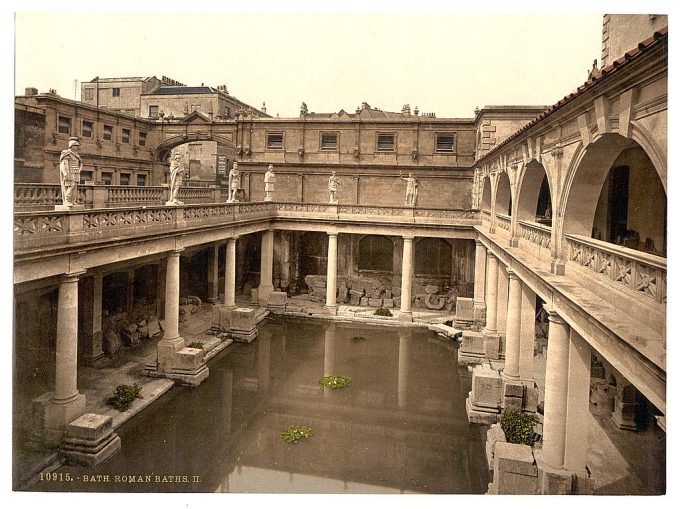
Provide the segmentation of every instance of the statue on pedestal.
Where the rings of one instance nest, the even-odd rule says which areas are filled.
[[[273,201],[274,186],[276,178],[274,172],[273,166],[274,165],[270,164],[267,171],[264,176],[265,192],[265,196],[264,201]]]
[[[411,172],[407,178],[399,177],[403,180],[407,182],[406,198],[405,205],[408,206],[415,206],[417,195],[417,190],[418,184],[412,173]]]
[[[227,203],[232,203],[238,201],[237,197],[237,193],[241,186],[241,173],[238,169],[238,163],[234,162],[232,168],[229,173],[229,195]]]
[[[173,157],[170,167],[170,194],[169,199],[166,203],[166,205],[182,205],[183,203],[178,198],[179,190],[183,183],[185,170],[181,160],[183,156],[178,152],[176,152]]]
[[[337,196],[337,192],[339,183],[339,179],[336,174],[334,170],[329,178],[328,184],[328,188],[330,196],[330,204],[338,204]]]
[[[77,204],[77,189],[80,179],[80,173],[83,166],[82,159],[79,153],[80,145],[77,137],[70,137],[68,144],[68,149],[61,152],[60,157],[60,177],[62,197],[62,208],[70,208]]]

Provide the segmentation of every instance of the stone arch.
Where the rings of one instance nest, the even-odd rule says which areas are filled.
[[[367,235],[359,238],[358,249],[358,270],[363,271],[376,271],[393,273],[394,251],[394,242],[386,236],[378,235]]]
[[[576,234],[590,237],[598,234],[594,230],[596,214],[600,214],[598,205],[601,201],[604,186],[610,177],[610,172],[616,167],[623,167],[629,155],[647,162],[647,171],[642,180],[645,184],[645,188],[653,189],[654,196],[644,196],[645,205],[649,203],[660,203],[662,199],[665,212],[666,188],[665,167],[659,170],[645,148],[632,138],[626,138],[617,134],[605,134],[585,148],[579,147],[568,170],[560,203],[560,234]],[[664,225],[657,225],[657,230],[665,230]],[[632,212],[638,213],[639,206],[634,206]],[[665,244],[665,240],[655,242],[657,249],[659,243]],[[659,236],[658,232],[651,235],[652,239]],[[631,221],[638,216],[630,215]],[[607,242],[615,239],[602,238]],[[639,240],[644,243],[647,239],[643,238]]]
[[[196,134],[190,133],[186,135],[179,135],[170,137],[164,140],[153,149],[153,158],[154,162],[167,162],[171,152],[175,148],[187,143],[196,142],[214,142],[227,147],[235,152],[236,147],[232,140],[223,136],[206,134]]]
[[[505,172],[500,172],[497,178],[495,198],[495,210],[496,214],[511,215],[512,201],[512,195],[511,186],[508,174]]]
[[[535,160],[533,160],[523,167],[516,194],[516,212],[518,220],[532,221],[536,221],[538,213],[539,199],[547,182],[548,191],[549,197],[552,203],[552,187],[546,171],[543,165]],[[549,216],[552,217],[552,209]]]
[[[490,177],[488,175],[484,176],[483,175],[482,192],[480,206],[481,209],[486,210],[491,210],[492,197],[491,196],[492,192],[491,190],[492,186]]]

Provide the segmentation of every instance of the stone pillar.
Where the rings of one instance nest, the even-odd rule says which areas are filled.
[[[520,332],[519,365],[520,379],[525,380],[534,380],[533,370],[535,335],[536,295],[526,284],[522,284],[521,323]]]
[[[569,471],[575,472],[581,476],[585,476],[588,442],[588,425],[590,418],[589,399],[590,389],[591,347],[577,332],[571,329],[570,334],[568,383],[568,389],[565,440],[564,468]]]
[[[174,354],[184,347],[184,341],[179,334],[179,305],[180,283],[180,254],[181,250],[174,250],[167,256],[165,295],[165,317],[163,338],[159,342],[157,347],[158,351],[158,370],[164,373],[170,373],[174,365]]]
[[[505,335],[506,332],[507,322],[508,291],[509,281],[507,269],[501,264],[499,264],[498,269],[497,307],[496,325],[497,331],[499,335]]]
[[[236,269],[236,247],[237,237],[233,237],[228,239],[226,248],[225,273],[224,304],[229,308],[235,308]]]
[[[479,323],[484,323],[484,319],[486,311],[485,300],[486,266],[487,251],[485,246],[477,239],[475,242],[475,275],[474,288],[473,311],[474,320]]]
[[[562,469],[564,465],[566,420],[569,382],[568,378],[569,358],[569,343],[570,327],[554,310],[548,310],[549,318],[548,342],[545,379],[545,403],[543,433],[543,442],[542,459],[551,467],[555,469]]]
[[[218,263],[219,257],[219,250],[220,244],[215,243],[212,250],[209,251],[208,264],[208,296],[207,302],[214,304],[219,303],[219,287],[218,283],[219,279],[219,267]]]
[[[398,408],[402,409],[406,407],[407,401],[407,394],[409,379],[408,381],[410,358],[409,360],[410,350],[410,335],[408,329],[401,328],[398,330],[399,338],[398,363]]]
[[[334,315],[337,313],[336,295],[337,295],[337,233],[328,233],[328,240],[327,276],[326,285],[326,308],[328,313]]]
[[[505,351],[505,365],[503,371],[504,378],[515,380],[519,379],[520,342],[521,316],[522,283],[514,271],[508,269],[509,284],[508,297],[507,320]]]
[[[85,290],[83,300],[79,306],[81,314],[84,314],[84,337],[79,340],[84,341],[83,350],[80,354],[84,363],[90,365],[100,366],[106,363],[103,350],[102,315],[102,289],[103,283],[102,272],[98,271],[94,271],[89,281],[90,284],[84,287],[85,279],[80,285],[80,291]]]
[[[403,237],[402,271],[401,272],[401,301],[399,319],[401,321],[412,321],[412,316],[411,301],[413,269],[414,269],[413,258],[413,252],[414,248],[413,241],[413,237]]]
[[[84,413],[86,402],[85,396],[79,393],[77,385],[78,317],[78,279],[84,272],[63,275],[59,282],[57,320],[56,347],[55,389],[45,407],[44,420],[44,439],[50,445],[55,445],[60,442],[67,427],[71,422]]]
[[[486,289],[485,293],[486,305],[486,318],[485,335],[495,335],[497,332],[497,308],[498,274],[498,258],[492,253],[487,251],[487,260]]]
[[[260,284],[258,290],[258,295],[259,305],[263,307],[268,305],[269,296],[273,290],[273,268],[274,246],[274,231],[270,229],[262,232],[261,249],[260,280]]]

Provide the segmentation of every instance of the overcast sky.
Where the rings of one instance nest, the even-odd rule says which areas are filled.
[[[389,111],[399,111],[404,103],[441,117],[471,117],[475,107],[494,104],[553,104],[585,81],[593,60],[600,57],[602,14],[511,14],[409,13],[197,12],[127,12],[18,12],[15,17],[15,94],[23,94],[25,87],[34,86],[42,93],[53,87],[62,96],[74,99],[74,79],[79,84],[96,76],[105,77],[166,75],[188,85],[227,85],[230,94],[258,108],[266,101],[268,114],[297,117],[302,100],[314,112],[353,111],[362,101]]]

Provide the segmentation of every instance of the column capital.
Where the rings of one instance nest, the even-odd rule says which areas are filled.
[[[184,250],[184,248],[177,248],[179,249],[174,249],[168,252],[168,257],[175,256],[180,256],[180,255]]]
[[[478,239],[475,239],[475,243],[476,247],[481,247],[485,249],[486,249],[486,247],[482,241]]]
[[[82,276],[86,274],[85,270],[80,271],[65,273],[59,276],[60,283],[70,283],[77,282]]]
[[[520,279],[516,272],[509,267],[507,269],[508,279],[518,280]]]
[[[230,237],[227,239],[227,243],[234,243],[238,240],[239,236],[232,236],[234,237]]]
[[[338,236],[338,232],[328,232],[328,236],[331,237],[336,237]]]
[[[498,260],[498,256],[493,253],[492,251],[488,250],[487,251],[487,255],[490,259],[494,260]]]
[[[402,236],[403,241],[406,242],[408,241],[411,242],[414,240],[415,236]]]
[[[544,304],[544,308],[548,315],[549,322],[558,324],[562,325],[566,325],[567,323],[552,307],[547,304]]]

